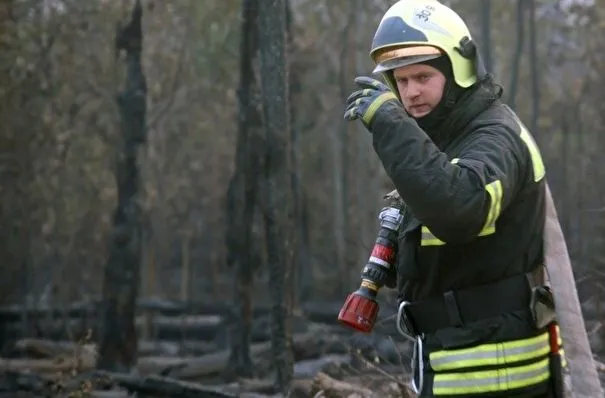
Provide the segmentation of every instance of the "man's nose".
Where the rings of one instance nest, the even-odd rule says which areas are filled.
[[[405,95],[408,99],[412,99],[419,96],[421,91],[420,90],[420,85],[415,82],[411,81],[409,81],[407,85]]]

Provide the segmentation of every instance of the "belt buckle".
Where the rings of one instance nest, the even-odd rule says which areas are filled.
[[[396,322],[397,330],[405,337],[414,342],[416,342],[419,335],[418,334],[412,322],[407,313],[406,308],[410,303],[407,301],[402,301],[399,305]]]

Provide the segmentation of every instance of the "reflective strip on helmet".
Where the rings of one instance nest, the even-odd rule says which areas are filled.
[[[549,353],[550,349],[549,340],[549,332],[530,338],[498,343],[485,344],[470,348],[438,351],[429,354],[430,367],[437,372],[456,369],[456,370],[473,367],[486,366],[505,365],[517,362],[540,358]]]
[[[496,221],[500,214],[501,210],[501,206],[503,194],[502,184],[500,180],[496,180],[485,187],[490,197],[490,208],[486,220],[486,222],[482,230],[480,231],[479,236],[484,236],[489,235],[495,233],[496,229]]]
[[[433,395],[475,394],[497,392],[532,386],[545,381],[550,377],[549,362],[549,357],[532,364],[495,370],[491,370],[461,373],[456,373],[436,374],[433,382]]]

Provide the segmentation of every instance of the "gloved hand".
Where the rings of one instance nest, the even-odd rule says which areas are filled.
[[[379,81],[370,77],[360,76],[353,81],[363,89],[354,92],[346,99],[346,109],[344,115],[345,120],[350,121],[361,119],[365,126],[369,127],[378,109],[387,101],[398,101],[397,97],[386,85]]]

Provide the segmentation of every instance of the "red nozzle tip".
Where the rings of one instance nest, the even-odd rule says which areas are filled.
[[[373,329],[377,316],[379,310],[379,306],[377,302],[352,292],[347,298],[339,314],[338,319],[340,322],[358,331],[365,333],[369,333]]]

